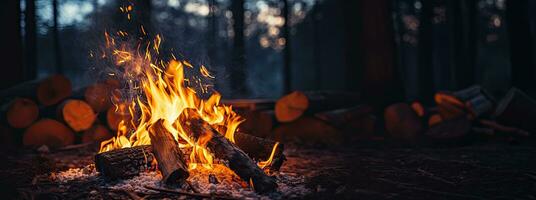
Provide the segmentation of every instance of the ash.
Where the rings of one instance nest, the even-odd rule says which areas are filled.
[[[198,192],[208,194],[223,195],[241,199],[278,199],[299,198],[311,193],[310,189],[305,187],[305,177],[292,173],[280,172],[269,174],[276,177],[278,185],[278,191],[261,195],[254,192],[247,183],[242,180],[229,169],[222,165],[214,165],[214,169],[206,169],[202,167],[198,167],[190,171],[190,176],[188,180],[191,184]],[[93,163],[82,168],[71,168],[65,171],[50,174],[48,178],[55,183],[64,184],[75,181],[79,181],[95,182],[99,187],[114,190],[119,190],[130,191],[147,194],[154,194],[159,192],[146,189],[145,186],[159,187],[164,188],[165,186],[160,183],[161,178],[161,174],[156,171],[143,172],[138,176],[126,180],[116,181],[105,180],[96,170]],[[191,192],[186,185],[181,188],[169,188]]]

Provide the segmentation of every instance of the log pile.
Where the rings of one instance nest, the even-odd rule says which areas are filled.
[[[505,137],[510,140],[517,137],[527,137],[534,131],[532,122],[536,116],[527,116],[531,109],[536,112],[536,105],[535,101],[518,89],[513,88],[503,97],[501,101],[497,104],[495,100],[486,90],[479,86],[473,86],[462,90],[453,92],[447,91],[441,91],[436,93],[434,98],[437,107],[420,109],[418,106],[412,106],[415,113],[426,113],[420,116],[421,121],[427,121],[428,126],[416,136],[425,139],[424,141],[435,143],[450,144],[463,144],[470,143],[478,139],[487,138],[491,136],[496,136]]]
[[[110,131],[118,128],[116,123],[113,128],[108,125],[109,118],[106,113],[112,106],[111,102],[112,92],[119,86],[117,81],[109,80],[93,84],[81,89],[74,91],[70,80],[62,75],[52,75],[43,79],[22,83],[13,87],[0,91],[1,114],[0,119],[2,127],[12,134],[9,141],[3,141],[16,146],[23,146],[36,148],[45,145],[50,148],[60,148],[77,143],[93,143],[102,141],[111,138],[114,134]]]

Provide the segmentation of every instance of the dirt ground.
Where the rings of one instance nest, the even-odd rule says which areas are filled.
[[[338,148],[288,147],[285,152],[287,159],[281,170],[282,173],[299,175],[305,178],[304,184],[308,191],[304,196],[280,196],[281,199],[297,198],[302,199],[536,199],[536,146],[532,144],[479,144],[462,147],[397,147],[390,145],[364,145],[358,144]],[[2,152],[2,165],[0,165],[0,185],[3,199],[87,199],[130,199],[126,194],[114,193],[98,187],[92,182],[67,182],[68,187],[52,183],[40,183],[35,176],[76,167],[82,167],[92,163],[95,152],[91,147],[72,150],[41,154],[33,152]],[[185,197],[168,194],[150,196],[155,199],[166,197],[172,199]],[[97,193],[103,195],[90,195]]]

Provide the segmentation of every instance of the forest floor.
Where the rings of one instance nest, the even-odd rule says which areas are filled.
[[[355,145],[336,148],[321,148],[289,146],[285,152],[287,159],[279,173],[290,176],[303,178],[303,182],[296,182],[296,187],[302,187],[299,192],[294,191],[276,196],[259,196],[259,198],[294,199],[536,199],[536,144],[498,144],[494,143],[459,147],[432,148],[428,147],[397,147],[385,145]],[[94,150],[90,148],[47,153],[17,152],[2,153],[2,164],[0,168],[0,186],[3,199],[28,199],[32,198],[61,199],[133,199],[125,193],[115,192],[94,182],[100,179],[87,179],[80,181],[75,178],[61,183],[51,181],[43,182],[42,177],[50,176],[50,172],[59,172],[78,167],[84,172],[93,162]],[[174,195],[161,193],[152,195],[149,199],[168,198],[186,198]]]

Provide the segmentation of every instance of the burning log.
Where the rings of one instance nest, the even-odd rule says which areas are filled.
[[[9,125],[14,128],[25,128],[31,125],[38,117],[39,113],[39,109],[36,103],[30,99],[22,98],[15,98],[10,104],[7,110],[6,114],[6,118]]]
[[[196,140],[200,139],[206,142],[206,147],[215,157],[226,161],[229,168],[245,181],[250,183],[255,191],[260,193],[264,193],[273,191],[277,188],[277,184],[274,178],[265,174],[247,154],[217,131],[206,122],[202,120],[195,110],[189,109],[185,109],[179,118],[182,123],[183,121],[182,127],[187,134],[190,134],[190,137]]]
[[[81,100],[67,100],[59,106],[59,118],[63,120],[70,127],[77,132],[86,130],[90,128],[93,124],[95,122],[96,116],[92,108],[85,102]]]
[[[397,103],[387,107],[384,112],[385,126],[387,133],[392,137],[397,139],[410,140],[415,139],[418,134],[422,131],[423,127],[422,122],[412,108],[408,104],[404,103]]]
[[[264,160],[268,159],[271,155],[273,147],[277,142],[270,140],[261,138],[244,133],[236,132],[234,136],[235,144],[248,155],[252,158],[256,160]],[[283,154],[284,150],[284,145],[279,143],[275,152],[271,163],[267,167],[272,170],[278,171],[286,159],[285,155]]]
[[[123,148],[101,153],[95,155],[95,165],[97,170],[105,176],[113,180],[118,179],[129,178],[137,175],[141,172],[152,168],[152,164],[155,157],[153,153],[150,145],[144,145],[128,148]]]
[[[24,132],[23,139],[23,145],[28,146],[38,147],[42,145],[46,145],[52,148],[57,148],[73,144],[75,139],[74,134],[68,127],[61,123],[55,120],[45,118],[40,120],[33,124]]]
[[[359,96],[351,93],[335,92],[307,92],[295,91],[285,96],[284,96],[277,101],[275,107],[275,113],[276,119],[280,122],[290,122],[295,120],[305,114],[312,114],[323,111],[343,108],[357,105],[359,100]]]
[[[150,163],[154,162],[155,157],[152,145],[143,145],[130,148],[117,149],[102,153],[97,154],[95,157],[95,162],[98,171],[113,179],[129,178],[136,175],[150,167]],[[235,135],[235,141],[237,146],[254,159],[265,160],[269,157],[275,143],[274,141],[257,137],[241,132],[237,132]],[[271,164],[266,167],[272,170],[278,170],[286,159],[283,153],[284,148],[283,144],[279,144],[275,153]],[[182,157],[187,157],[189,152],[184,151],[179,153]],[[124,166],[125,162],[129,164],[128,170],[124,170]],[[107,159],[104,161],[96,161],[99,159]],[[101,171],[106,169],[106,172]],[[137,162],[141,160],[144,162]]]
[[[109,139],[113,137],[113,135],[108,129],[108,128],[104,126],[99,124],[95,124],[90,128],[83,132],[82,139],[82,143],[99,142]]]
[[[0,93],[0,97],[4,98],[23,97],[32,99],[36,100],[41,104],[47,106],[53,105],[59,103],[64,99],[70,96],[72,92],[72,88],[70,80],[66,77],[62,75],[53,75],[41,80],[26,82],[2,91]]]
[[[162,182],[168,185],[177,184],[181,184],[187,179],[189,175],[187,166],[181,154],[177,141],[173,138],[172,134],[165,129],[164,125],[165,121],[161,119],[158,121],[149,128],[149,134],[151,141],[151,145],[156,159],[158,163],[158,168],[162,174]]]
[[[506,125],[518,127],[527,130],[531,132],[536,133],[536,124],[533,119],[536,119],[536,101],[518,89],[513,87],[501,101],[498,106],[494,114],[495,119],[499,122]]]

